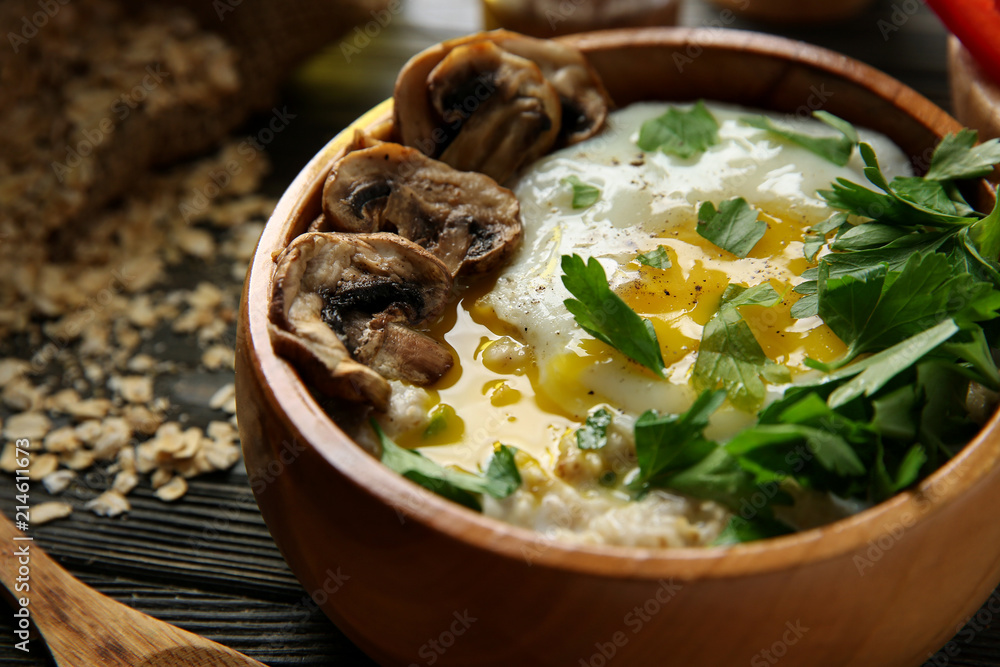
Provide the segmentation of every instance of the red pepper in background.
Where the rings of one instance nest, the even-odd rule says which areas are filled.
[[[958,38],[986,73],[1000,86],[1000,0],[925,0],[952,33]]]

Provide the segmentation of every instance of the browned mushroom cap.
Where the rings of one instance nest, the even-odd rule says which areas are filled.
[[[415,147],[428,156],[435,157],[441,153],[451,137],[433,111],[428,95],[427,80],[433,70],[455,47],[484,40],[489,33],[477,33],[436,44],[414,56],[404,65],[396,79],[394,90],[394,114],[393,125],[400,142],[407,146]]]
[[[535,62],[559,94],[562,107],[561,128],[558,144],[571,145],[595,135],[604,125],[611,102],[610,98],[597,73],[578,49],[558,41],[533,38],[507,31],[496,31],[492,37],[500,47],[514,54]]]
[[[354,401],[368,401],[381,411],[386,408],[390,391],[387,379],[401,379],[420,385],[435,381],[453,365],[451,354],[442,344],[411,328],[438,315],[446,304],[453,280],[443,263],[422,248],[394,234],[356,234],[308,233],[298,236],[279,257],[273,282],[270,312],[271,335],[277,352],[293,363],[299,372],[325,393]]]
[[[554,144],[560,130],[561,110],[558,93],[545,78],[538,66],[529,60],[513,55],[489,41],[456,47],[430,73],[427,82],[431,105],[446,127],[458,130],[439,156],[440,160],[458,169],[485,173],[502,183],[520,167],[545,154]]]
[[[481,173],[459,171],[414,149],[391,143],[384,143],[374,147],[350,153],[335,164],[325,184],[323,196],[324,222],[328,229],[344,232],[394,232],[426,248],[445,263],[452,274],[485,272],[499,265],[516,247],[522,232],[518,201],[512,192]]]
[[[572,144],[594,135],[604,124],[610,99],[597,74],[579,50],[564,43],[527,37],[510,31],[496,30],[448,41],[426,50],[411,59],[401,71],[395,86],[395,129],[403,144],[416,147],[429,156],[440,156],[453,139],[454,131],[435,108],[428,94],[428,82],[433,71],[452,53],[466,47],[481,43],[493,43],[507,52],[533,61],[556,90],[560,98],[560,132],[556,145]],[[489,87],[489,79],[473,79],[461,90],[461,101],[472,103],[482,98]]]

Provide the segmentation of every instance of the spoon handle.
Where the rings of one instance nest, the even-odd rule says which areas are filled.
[[[51,623],[66,614],[72,615],[75,611],[86,610],[86,605],[94,600],[86,592],[100,595],[81,585],[53,561],[40,547],[36,546],[32,538],[19,531],[6,517],[0,513],[0,579],[7,590],[14,598],[16,612],[23,608],[27,609],[32,622],[45,634]],[[64,626],[63,632],[72,632],[74,627]],[[49,594],[50,591],[60,591],[58,596]],[[55,599],[59,601],[58,609],[54,603]],[[79,634],[81,641],[86,636]],[[84,588],[83,593],[76,588]]]
[[[0,582],[15,597],[15,631],[20,630],[20,618],[28,617],[42,633],[53,657],[60,667],[175,667],[180,664],[195,667],[264,667],[261,663],[219,644],[143,614],[111,599],[82,583],[64,570],[0,513]],[[27,616],[19,616],[25,608]]]

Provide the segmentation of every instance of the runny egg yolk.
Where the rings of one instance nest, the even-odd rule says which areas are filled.
[[[401,434],[397,439],[402,446],[421,447],[439,463],[474,470],[482,463],[483,443],[503,443],[521,448],[548,468],[553,464],[560,440],[581,426],[589,410],[603,403],[614,403],[578,379],[596,365],[620,362],[621,356],[605,344],[587,336],[566,336],[567,350],[549,359],[546,368],[539,369],[529,349],[518,341],[520,334],[479,299],[492,287],[487,279],[467,290],[457,307],[436,324],[431,333],[454,348],[455,367],[429,390],[430,409],[436,412],[430,426]],[[679,216],[658,236],[650,238],[648,251],[663,245],[672,265],[663,269],[641,265],[633,259],[609,276],[612,287],[631,308],[654,324],[670,383],[687,385],[703,327],[717,311],[724,290],[731,282],[749,286],[768,281],[784,299],[776,307],[744,306],[740,311],[767,357],[786,366],[793,372],[805,370],[804,358],[830,362],[845,353],[845,346],[818,318],[794,319],[788,312],[799,296],[791,290],[810,263],[803,256],[803,230],[818,220],[807,220],[793,211],[771,211],[760,213],[769,229],[745,259],[734,256],[699,235],[695,218]],[[652,373],[629,361],[628,372],[653,377]],[[558,271],[558,263],[551,263],[544,271]]]

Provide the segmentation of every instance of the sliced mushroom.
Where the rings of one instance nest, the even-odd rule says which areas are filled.
[[[511,54],[492,43],[485,41],[455,48],[431,71],[427,83],[432,108],[450,130],[457,131],[438,159],[460,170],[483,172],[502,183],[520,167],[545,154],[554,144],[560,130],[561,110],[558,94],[534,62]]]
[[[441,107],[461,108],[464,102],[474,103],[481,99],[485,90],[492,88],[494,77],[478,75],[466,80],[465,86],[452,86],[449,104],[435,104],[433,88],[430,84],[432,76],[443,77],[443,70],[456,68],[460,59],[482,58],[485,54],[472,48],[485,43],[492,44],[512,55],[532,61],[558,93],[560,99],[559,130],[556,146],[576,143],[596,134],[603,126],[611,101],[596,72],[578,49],[561,42],[531,38],[510,31],[498,30],[452,40],[433,47],[412,58],[401,71],[395,86],[395,129],[402,143],[457,166],[445,158],[444,152],[465,131],[455,132],[454,121],[446,120]],[[477,116],[470,113],[467,122],[471,122]],[[481,146],[477,154],[482,155],[484,151]],[[491,97],[500,97],[497,90]]]
[[[572,145],[595,135],[603,126],[612,102],[597,73],[578,49],[558,41],[533,38],[506,31],[497,31],[493,38],[500,47],[514,54],[535,62],[559,94],[562,108],[559,145]]]
[[[323,228],[342,232],[363,233],[384,231],[393,232],[426,248],[445,263],[452,275],[486,272],[502,263],[516,247],[522,232],[518,201],[512,192],[481,173],[459,171],[414,149],[391,143],[383,144],[350,153],[334,165],[324,187],[323,200]]]
[[[453,280],[445,265],[423,248],[392,233],[360,234],[308,233],[296,237],[278,260],[273,282],[270,312],[271,336],[277,352],[288,360],[322,392],[350,400],[371,402],[379,411],[386,408],[390,391],[387,379],[403,379],[421,385],[435,381],[453,365],[451,354],[442,344],[412,328],[437,316],[446,304]]]

